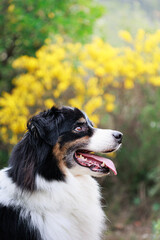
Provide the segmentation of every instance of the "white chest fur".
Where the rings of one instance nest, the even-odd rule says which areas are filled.
[[[43,179],[38,176],[36,180],[38,191],[31,194],[27,193],[22,193],[17,189],[13,183],[9,184],[9,188],[10,192],[8,196],[5,197],[4,201],[2,201],[0,196],[0,202],[4,202],[8,205],[12,193],[12,205],[18,206],[19,205],[25,209],[22,214],[22,218],[30,214],[31,218],[31,224],[39,229],[41,235],[44,240],[98,240],[101,238],[101,234],[104,227],[104,214],[101,208],[100,201],[100,196],[98,183],[91,177],[86,175],[74,177],[72,174],[68,173],[68,177],[66,182],[59,182],[55,181],[51,183],[47,182]],[[11,192],[11,185],[14,187]],[[6,185],[5,187],[5,193],[6,191]],[[3,186],[1,190],[3,192]]]

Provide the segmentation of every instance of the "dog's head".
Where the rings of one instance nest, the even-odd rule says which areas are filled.
[[[100,176],[108,174],[111,170],[116,175],[116,169],[112,161],[96,154],[99,153],[105,153],[115,151],[120,147],[122,140],[122,133],[117,131],[94,128],[92,123],[88,118],[85,113],[76,108],[67,107],[57,108],[54,107],[33,117],[28,122],[28,131],[23,138],[17,145],[13,151],[10,161],[11,168],[10,175],[13,179],[16,182],[20,185],[29,189],[34,189],[34,181],[37,174],[49,181],[56,180],[65,180],[65,176],[69,170],[72,174],[77,175],[89,174],[93,176]]]

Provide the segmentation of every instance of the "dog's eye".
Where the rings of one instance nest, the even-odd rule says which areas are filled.
[[[82,127],[79,126],[74,129],[76,132],[79,132],[83,130]]]

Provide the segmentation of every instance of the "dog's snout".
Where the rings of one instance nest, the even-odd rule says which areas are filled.
[[[114,131],[113,134],[114,137],[120,145],[121,141],[122,143],[123,134],[122,133],[118,131]]]

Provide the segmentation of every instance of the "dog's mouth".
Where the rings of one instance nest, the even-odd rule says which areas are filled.
[[[111,160],[107,158],[102,156],[96,155],[92,152],[78,150],[78,151],[75,152],[74,157],[75,161],[80,165],[84,167],[88,167],[91,171],[98,172],[105,174],[110,174],[111,171],[114,175],[118,175],[117,174],[116,168],[114,164]],[[110,152],[112,152],[111,150]]]

